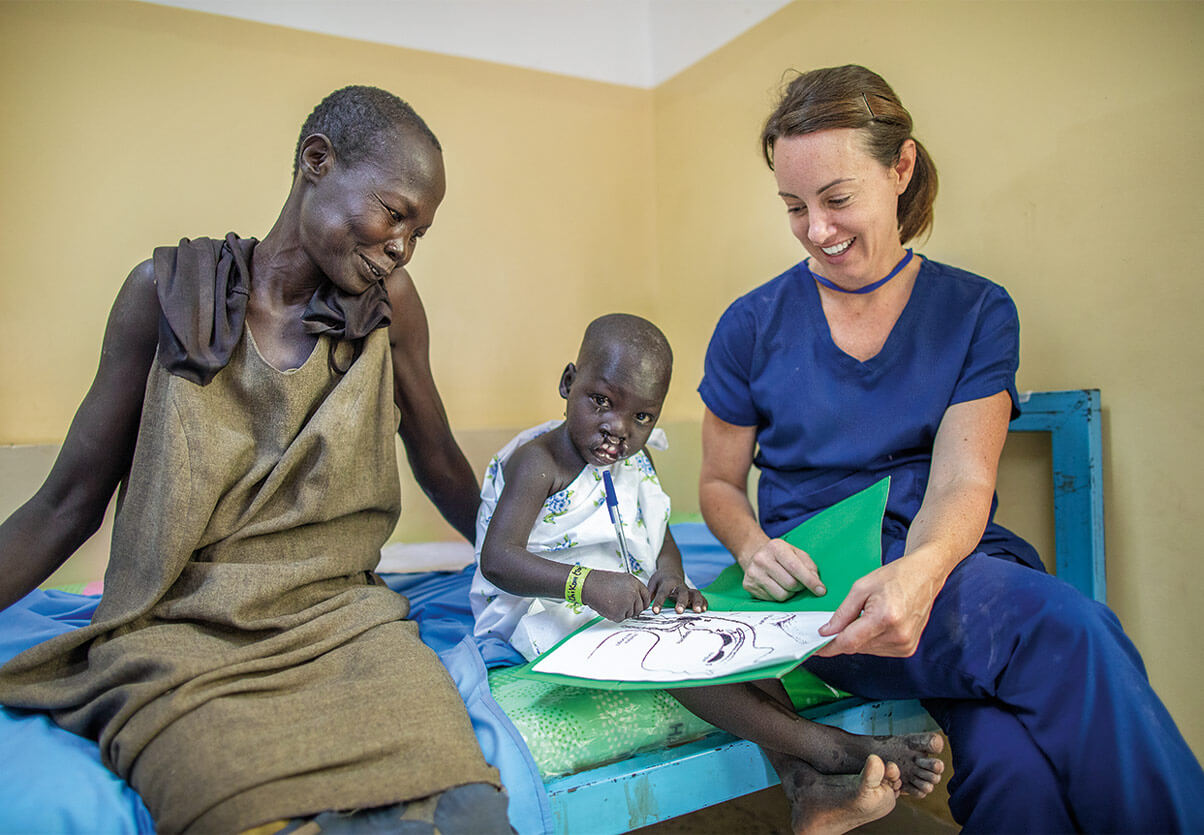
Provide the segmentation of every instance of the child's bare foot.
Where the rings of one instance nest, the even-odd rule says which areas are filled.
[[[795,835],[837,835],[884,816],[894,808],[901,784],[899,768],[893,763],[885,763],[876,754],[870,754],[859,774],[823,775],[804,762],[793,758],[782,776],[782,784],[792,809],[791,827]]]
[[[830,752],[830,762],[812,760],[812,764],[826,774],[853,773],[870,754],[877,754],[883,761],[897,763],[901,776],[903,793],[920,797],[928,795],[940,780],[945,764],[937,757],[943,749],[944,741],[940,734],[934,732],[895,736],[882,736],[846,735],[842,733],[842,745]]]
[[[872,737],[871,752],[876,754],[884,760],[898,765],[902,782],[902,793],[922,797],[929,794],[940,780],[945,766],[943,761],[937,757],[944,749],[944,741],[939,733],[932,732],[897,736]]]

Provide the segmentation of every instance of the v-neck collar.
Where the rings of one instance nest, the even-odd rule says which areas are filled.
[[[824,335],[823,343],[841,365],[864,374],[874,373],[890,362],[895,353],[895,347],[913,315],[917,294],[922,293],[927,283],[924,278],[929,266],[929,260],[921,255],[921,263],[907,300],[878,352],[865,360],[859,360],[846,352],[836,344],[831,332],[831,328],[824,311],[816,282],[807,269],[798,269],[799,277],[805,286],[803,290],[808,300],[807,307],[813,319],[812,325]]]

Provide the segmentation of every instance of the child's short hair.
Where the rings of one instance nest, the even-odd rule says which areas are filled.
[[[592,357],[601,355],[617,343],[637,349],[641,356],[651,359],[664,368],[667,375],[671,373],[673,356],[669,342],[661,330],[649,320],[632,314],[613,313],[596,318],[587,327],[578,354],[577,364],[582,365]]]

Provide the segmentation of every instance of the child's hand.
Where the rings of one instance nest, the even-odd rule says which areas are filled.
[[[640,613],[648,606],[651,596],[649,589],[638,579],[631,574],[595,569],[588,574],[582,587],[582,601],[601,615],[611,621],[618,622]]]
[[[705,612],[708,606],[705,596],[700,591],[689,586],[680,572],[666,570],[657,570],[650,579],[649,588],[652,598],[652,609],[654,613],[659,614],[666,600],[671,597],[675,600],[677,613],[682,614],[687,608],[697,613]]]

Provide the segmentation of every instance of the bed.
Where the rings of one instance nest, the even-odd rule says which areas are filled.
[[[661,691],[612,693],[531,682],[512,672],[523,659],[503,641],[473,639],[467,597],[471,566],[459,570],[383,574],[389,586],[409,597],[423,638],[437,653],[456,681],[487,759],[498,768],[511,796],[511,821],[520,833],[620,833],[775,785],[778,778],[756,746],[713,729],[690,715]],[[44,715],[0,707],[0,749],[8,766],[0,792],[0,833],[152,833],[154,825],[136,793],[101,765],[96,744],[58,728]],[[1079,390],[1028,394],[1011,431],[1050,433],[1057,574],[1096,600],[1105,600],[1100,414],[1099,391]],[[86,624],[100,598],[96,586],[69,590],[38,590],[0,614],[0,662],[53,635]],[[801,676],[790,689],[805,716],[861,733],[904,733],[935,727],[917,702],[862,702]],[[689,573],[698,585],[706,585],[732,559],[700,522],[682,522],[672,526]]]

